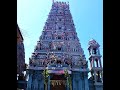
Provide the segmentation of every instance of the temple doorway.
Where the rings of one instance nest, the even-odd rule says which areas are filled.
[[[66,80],[64,76],[65,75],[52,75],[50,83],[51,87],[50,85],[50,90],[66,90]]]

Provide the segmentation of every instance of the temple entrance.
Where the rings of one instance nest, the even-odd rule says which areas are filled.
[[[51,84],[50,89],[51,90],[66,90],[66,80],[64,76],[65,75],[52,75],[50,83]]]

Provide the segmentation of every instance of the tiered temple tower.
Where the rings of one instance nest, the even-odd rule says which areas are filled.
[[[103,70],[101,60],[100,50],[99,49],[100,45],[93,39],[89,41],[89,47],[88,48],[90,57],[89,57],[91,69],[91,75],[90,82],[91,80],[93,81],[89,84],[90,86],[90,90],[102,90],[103,88],[103,74],[102,76]]]
[[[71,84],[72,90],[89,90],[88,78],[88,74],[89,70],[88,69],[88,64],[85,57],[84,53],[79,40],[77,36],[76,30],[72,17],[71,12],[70,14],[69,4],[65,2],[53,2],[52,7],[49,14],[42,32],[42,35],[41,35],[33,53],[32,54],[31,58],[29,60],[29,66],[27,70],[27,72],[29,77],[27,86],[27,90],[44,90],[46,86],[45,83],[44,84],[46,72],[44,76],[43,72],[47,69],[49,75],[47,78],[47,90],[71,90],[70,87]],[[69,80],[68,81],[68,77],[66,78],[65,74],[65,70],[67,70],[69,78]],[[100,72],[101,71],[97,72],[100,73]],[[72,82],[70,82],[71,79]]]

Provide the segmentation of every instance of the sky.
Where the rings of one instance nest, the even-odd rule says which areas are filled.
[[[70,7],[70,11],[72,15],[74,22],[77,34],[81,44],[82,49],[83,48],[86,59],[88,62],[88,66],[89,64],[89,62],[88,57],[89,59],[88,44],[89,40],[94,39],[100,44],[100,52],[102,56],[101,61],[102,59],[102,64],[103,62],[103,0],[53,0],[56,1],[62,1],[69,2]],[[29,59],[34,51],[34,49],[40,36],[46,21],[52,5],[52,0],[17,0],[17,22],[20,29],[22,33],[24,39],[25,55],[25,61],[28,65],[29,63]]]

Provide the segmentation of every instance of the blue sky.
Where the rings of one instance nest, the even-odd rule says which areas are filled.
[[[87,48],[88,48],[88,43],[91,38],[94,38],[100,45],[100,50],[102,57],[103,55],[103,0],[54,0],[57,1],[64,1],[69,2],[70,8],[71,13],[73,18],[76,29],[77,34],[80,41],[81,45],[83,49],[87,60],[89,56]],[[51,8],[52,2],[52,0],[17,0],[17,22],[20,28],[24,39],[25,53],[25,60],[28,65],[29,61],[29,57],[31,57],[31,54],[34,50],[34,48],[38,41],[42,31],[45,24],[45,22],[47,18],[47,16]],[[101,57],[102,61],[103,61],[103,56],[102,59]]]

